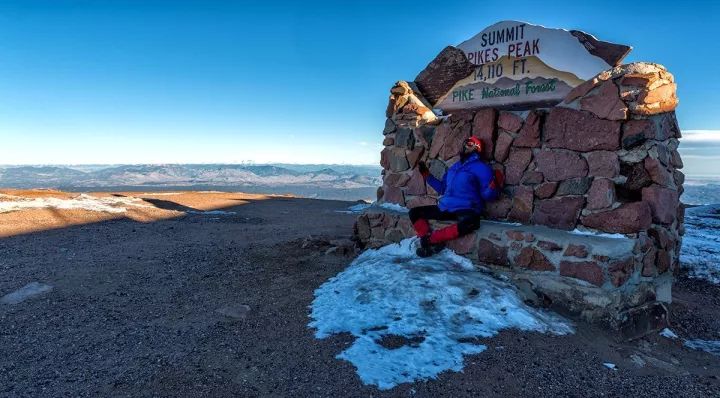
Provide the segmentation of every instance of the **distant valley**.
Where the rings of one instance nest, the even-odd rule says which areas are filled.
[[[239,191],[254,193],[290,194],[314,198],[348,200],[374,199],[376,190],[382,183],[379,166],[264,164],[170,164],[166,165],[135,165],[29,166],[0,166],[0,187],[11,188],[52,188],[69,191],[162,190],[206,190]]]

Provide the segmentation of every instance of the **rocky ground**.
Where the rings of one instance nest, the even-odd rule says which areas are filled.
[[[464,372],[444,372],[438,379],[402,385],[384,392],[361,383],[351,364],[335,358],[353,339],[345,334],[318,341],[306,324],[314,290],[353,261],[343,244],[350,234],[355,215],[341,212],[352,203],[256,195],[199,193],[160,196],[120,193],[124,197],[143,197],[148,207],[129,207],[127,212],[107,214],[79,209],[61,210],[37,209],[0,213],[0,296],[36,281],[53,289],[15,304],[0,304],[0,396],[549,396],[720,396],[720,357],[683,347],[682,342],[655,335],[631,342],[618,341],[613,335],[580,323],[575,334],[563,337],[508,330],[484,342],[489,350],[466,358]],[[674,288],[673,330],[683,338],[720,338],[720,287],[682,276]],[[3,192],[7,195],[30,196],[28,192]],[[617,365],[616,371],[603,366],[604,361]]]

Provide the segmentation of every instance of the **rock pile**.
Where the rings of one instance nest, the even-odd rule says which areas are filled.
[[[486,219],[549,227],[553,231],[579,230],[597,233],[621,234],[632,243],[631,248],[614,256],[594,253],[592,246],[568,240],[564,246],[544,237],[506,229],[502,239],[495,239],[480,231],[453,244],[456,248],[479,262],[508,269],[517,268],[575,279],[608,290],[623,288],[624,298],[634,293],[641,284],[654,285],[653,290],[665,290],[672,278],[662,276],[677,271],[683,225],[683,209],[679,202],[683,182],[682,161],[677,150],[681,134],[674,112],[678,102],[673,75],[660,65],[645,62],[622,65],[603,72],[573,89],[561,103],[553,107],[516,110],[485,108],[455,112],[444,117],[434,114],[425,95],[435,99],[470,68],[462,55],[449,46],[418,77],[418,84],[399,81],[391,90],[381,156],[384,183],[378,190],[378,201],[413,207],[437,203],[438,194],[425,184],[416,166],[420,160],[427,162],[433,175],[440,178],[456,160],[463,141],[474,135],[484,142],[482,157],[495,168],[504,171],[507,185],[500,198],[486,207]],[[405,216],[369,212],[359,217],[355,232],[361,242],[371,246],[377,246],[413,235],[412,227]],[[654,300],[659,293],[646,296],[648,301]],[[444,67],[450,76],[441,73]]]

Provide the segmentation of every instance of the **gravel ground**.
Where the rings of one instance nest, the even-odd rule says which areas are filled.
[[[577,397],[600,396],[720,396],[720,357],[687,349],[680,342],[654,335],[629,343],[616,340],[613,335],[580,323],[576,334],[557,337],[509,330],[483,342],[489,350],[467,358],[464,372],[445,372],[436,380],[401,385],[387,392],[361,384],[351,364],[334,358],[353,340],[348,334],[317,341],[306,324],[314,290],[348,265],[352,257],[328,253],[324,239],[306,239],[310,234],[332,238],[349,236],[355,215],[336,212],[351,205],[347,202],[284,198],[270,198],[223,209],[237,212],[226,216],[191,215],[148,222],[118,219],[0,238],[0,296],[35,281],[51,285],[54,290],[14,305],[0,304],[0,396],[302,396],[415,396],[430,397],[490,396]],[[673,330],[684,338],[720,339],[720,287],[681,277],[675,289]],[[616,363],[618,370],[607,369],[602,362]]]

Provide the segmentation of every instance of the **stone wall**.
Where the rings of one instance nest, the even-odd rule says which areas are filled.
[[[627,298],[644,284],[668,293],[647,295],[648,303],[660,295],[662,301],[669,301],[671,274],[677,271],[683,225],[683,210],[679,203],[684,177],[678,148],[680,132],[674,112],[677,102],[674,77],[660,65],[647,63],[626,64],[603,72],[572,90],[563,102],[553,107],[516,111],[485,108],[436,117],[418,86],[433,87],[447,83],[443,81],[433,86],[432,73],[440,68],[432,64],[417,77],[423,80],[422,85],[400,81],[392,89],[386,116],[381,164],[383,168],[383,186],[378,189],[378,202],[395,203],[409,208],[436,203],[438,196],[423,180],[417,168],[419,160],[427,162],[433,175],[440,178],[455,161],[465,139],[473,134],[484,142],[482,158],[506,175],[506,186],[499,200],[487,205],[485,217],[490,220],[548,227],[547,231],[579,231],[587,233],[612,234],[632,242],[630,249],[611,256],[594,252],[595,246],[571,239],[563,246],[545,237],[505,228],[497,240],[481,231],[452,244],[474,260],[496,267],[540,273],[578,280],[609,291],[618,290]],[[396,215],[378,216],[371,212],[360,217],[356,230],[361,243],[376,246],[414,235],[407,218]],[[452,63],[447,49],[440,56],[445,64]],[[639,305],[637,300],[624,302],[626,309]]]

